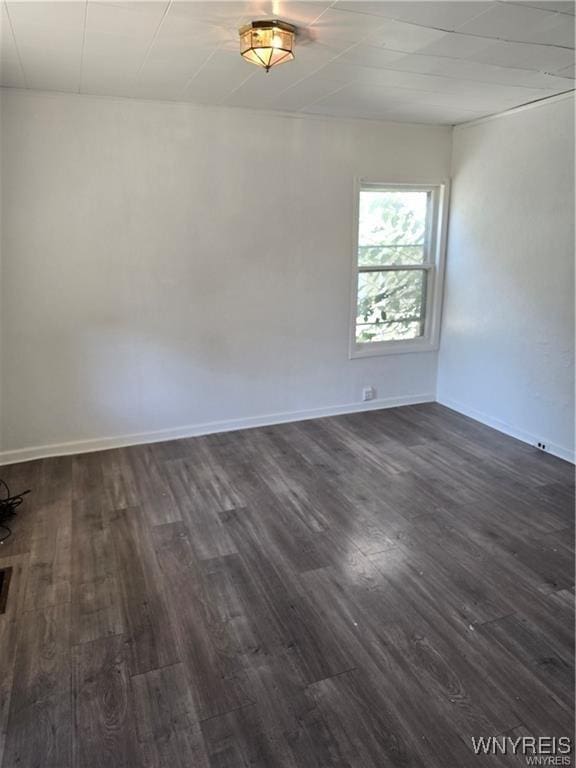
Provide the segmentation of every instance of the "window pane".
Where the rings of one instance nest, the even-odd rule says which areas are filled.
[[[362,190],[360,194],[358,259],[360,266],[372,265],[419,264],[425,260],[425,241],[429,192],[423,191]]]
[[[422,336],[424,332],[424,318],[426,287],[426,270],[395,270],[382,272],[359,272],[358,291],[358,307],[356,325],[356,342],[362,343],[411,339]]]

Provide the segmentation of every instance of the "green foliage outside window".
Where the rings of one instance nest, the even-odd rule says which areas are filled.
[[[426,270],[404,269],[400,267],[422,264],[425,259],[425,243],[428,197],[426,192],[406,191],[362,190],[360,198],[358,261],[360,269],[358,285],[358,308],[356,326],[356,339],[359,343],[417,338],[424,333],[424,300],[426,293]],[[398,270],[363,271],[362,267],[397,266]]]

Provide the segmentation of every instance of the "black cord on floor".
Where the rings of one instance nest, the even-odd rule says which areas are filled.
[[[8,539],[12,532],[10,528],[5,521],[11,517],[15,516],[17,507],[23,502],[23,497],[31,491],[27,490],[22,493],[11,496],[9,486],[0,478],[0,543],[1,544]],[[6,532],[3,535],[1,532],[2,530]]]

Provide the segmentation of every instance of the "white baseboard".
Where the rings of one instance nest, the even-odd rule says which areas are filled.
[[[512,426],[502,421],[461,403],[447,398],[438,398],[437,402],[451,409],[493,428],[511,437],[515,438],[536,448],[538,442],[543,442],[546,446],[546,452],[574,464],[576,458],[574,450],[557,445],[542,435],[536,436],[521,429]]]
[[[322,408],[272,414],[247,418],[204,423],[148,432],[38,446],[0,452],[0,466],[42,458],[91,452],[129,446],[245,429],[296,421],[306,420],[350,413],[382,409],[435,401],[435,394],[424,394],[378,399],[369,402],[353,403]]]

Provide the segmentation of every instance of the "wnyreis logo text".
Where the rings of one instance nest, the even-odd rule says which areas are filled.
[[[542,737],[523,736],[515,738],[511,737],[472,737],[473,750],[476,755],[488,754],[515,755],[525,755],[527,765],[536,766],[572,766],[571,758],[572,750],[572,740],[568,737]]]

